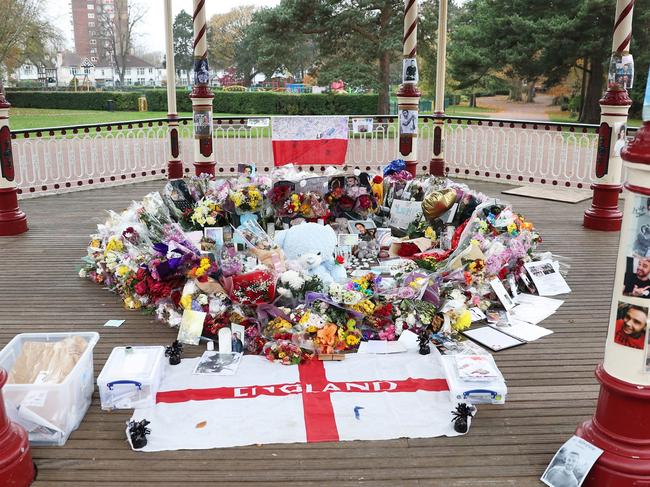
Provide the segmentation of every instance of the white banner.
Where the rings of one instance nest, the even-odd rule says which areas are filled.
[[[134,410],[132,420],[150,420],[148,442],[143,451],[216,448],[256,444],[354,440],[373,440],[409,437],[455,436],[452,420],[452,411],[457,404],[451,400],[443,369],[434,354],[422,356],[414,352],[385,356],[349,354],[342,362],[323,362],[315,360],[299,366],[285,366],[270,362],[259,356],[244,356],[236,376],[192,375],[197,359],[184,360],[177,366],[166,365],[166,374],[154,407]]]

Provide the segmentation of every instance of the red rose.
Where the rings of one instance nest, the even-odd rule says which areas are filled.
[[[378,175],[376,175],[375,177],[374,175],[372,182],[375,184],[379,184],[383,182],[383,180],[382,176]]]
[[[339,264],[344,264],[345,261],[344,260],[343,256],[339,255],[337,256],[336,257],[336,262]]]
[[[147,272],[145,268],[139,267],[136,274],[136,279],[140,281],[145,279],[147,276]]]
[[[408,242],[404,242],[399,245],[397,251],[397,255],[401,257],[410,257],[419,252],[420,250],[416,244]]]
[[[142,281],[137,283],[134,287],[135,292],[140,295],[143,296],[147,295],[148,287],[146,281]]]
[[[355,203],[354,199],[349,196],[345,195],[340,198],[339,202],[340,208],[346,211],[349,211],[353,209]]]

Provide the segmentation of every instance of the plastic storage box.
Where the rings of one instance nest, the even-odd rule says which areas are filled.
[[[440,357],[445,371],[451,397],[458,402],[464,402],[474,404],[504,404],[506,399],[507,391],[507,386],[491,355],[486,356],[492,363],[498,374],[498,378],[490,380],[464,380],[459,377],[455,363],[455,356],[445,355]]]
[[[57,342],[70,337],[81,337],[87,342],[87,346],[78,361],[62,382],[55,384],[40,383],[26,384],[6,384],[3,390],[7,412],[11,420],[23,426],[29,432],[29,439],[32,444],[64,445],[72,431],[78,428],[90,405],[94,388],[93,363],[93,350],[99,339],[99,334],[95,332],[67,332],[63,333],[25,333],[15,336],[0,352],[0,366],[6,370],[11,371],[26,342]]]
[[[100,396],[102,409],[108,410],[117,409],[131,409],[155,405],[155,398],[162,379],[164,362],[164,346],[136,346],[132,347],[115,347],[109,357],[97,380]]]

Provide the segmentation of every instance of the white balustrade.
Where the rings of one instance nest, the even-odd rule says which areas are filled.
[[[92,126],[24,131],[15,131],[13,145],[17,184],[22,198],[165,177],[167,165],[167,135],[166,120],[156,120]],[[548,124],[541,122],[519,122],[448,118],[445,127],[445,152],[447,168],[451,177],[477,178],[525,184],[545,184],[586,188],[593,182],[597,140],[597,127]],[[215,119],[213,139],[217,176],[228,176],[236,173],[239,163],[254,163],[261,173],[270,173],[273,166],[271,127],[247,126],[247,117],[238,119]],[[347,169],[378,171],[387,163],[399,157],[398,148],[399,135],[396,117],[374,117],[373,131],[354,135],[351,124],[346,162]],[[418,152],[420,173],[426,173],[433,150],[433,118],[425,116],[420,119]],[[192,127],[190,120],[182,119],[179,126],[180,153],[186,173],[193,173]],[[325,167],[316,163],[303,169],[319,173]]]

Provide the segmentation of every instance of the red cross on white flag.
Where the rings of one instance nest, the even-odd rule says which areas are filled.
[[[451,412],[456,404],[451,400],[442,368],[434,357],[409,353],[389,355],[349,355],[341,362],[312,361],[299,366],[284,366],[268,362],[263,357],[245,356],[236,375],[212,377],[191,375],[196,360],[187,360],[175,367],[169,366],[155,407],[135,410],[132,420],[149,420],[151,432],[145,451],[210,448],[268,443],[308,442],[454,435]]]

